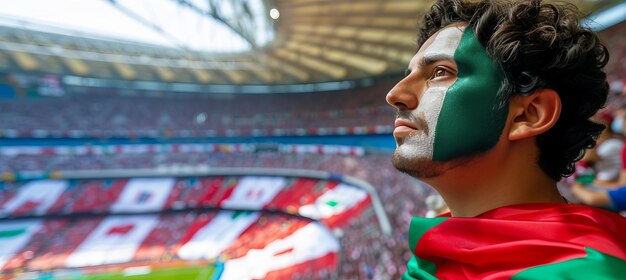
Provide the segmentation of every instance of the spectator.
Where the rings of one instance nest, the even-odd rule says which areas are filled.
[[[418,42],[419,50],[409,64],[407,74],[387,95],[387,102],[398,111],[394,131],[397,147],[392,158],[396,168],[433,186],[447,202],[451,217],[413,218],[408,239],[414,254],[404,279],[426,279],[443,278],[484,279],[488,278],[561,279],[616,278],[626,274],[626,240],[620,237],[626,229],[626,221],[618,215],[597,208],[567,204],[557,189],[557,182],[574,171],[574,164],[582,155],[584,149],[593,146],[603,126],[589,120],[606,103],[608,90],[604,67],[608,60],[608,51],[592,31],[580,25],[579,11],[573,5],[544,3],[540,0],[510,1],[488,1],[438,0],[426,14]],[[585,273],[571,267],[567,262],[575,260],[585,264]]]
[[[583,204],[591,206],[609,209],[615,211],[626,211],[626,185],[615,189],[594,189],[586,187],[576,182],[572,187],[572,191],[575,197]]]

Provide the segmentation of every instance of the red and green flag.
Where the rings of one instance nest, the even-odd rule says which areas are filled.
[[[509,206],[495,209],[482,214],[474,218],[454,218],[448,217],[426,218],[414,217],[411,223],[409,242],[414,255],[408,264],[408,270],[402,279],[620,279],[626,276],[626,218],[605,210],[578,205],[546,203]]]

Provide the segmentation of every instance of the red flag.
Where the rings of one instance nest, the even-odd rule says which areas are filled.
[[[411,224],[409,243],[414,253],[414,257],[409,263],[404,279],[553,279],[588,279],[605,276],[614,277],[626,275],[626,238],[622,237],[626,230],[626,218],[604,210],[585,206],[553,203],[543,203],[509,206],[495,209],[482,214],[474,218],[414,218]]]

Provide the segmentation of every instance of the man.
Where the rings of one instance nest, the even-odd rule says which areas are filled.
[[[589,120],[606,101],[608,87],[603,69],[608,59],[608,52],[593,32],[579,25],[578,14],[574,6],[545,4],[538,0],[496,1],[439,0],[425,16],[418,43],[419,49],[409,64],[407,74],[387,95],[387,102],[397,109],[394,134],[397,146],[392,158],[396,168],[433,186],[443,197],[450,210],[450,217],[413,218],[408,240],[415,257],[409,262],[405,279],[581,279],[618,278],[626,275],[626,223],[620,216],[600,209],[567,204],[557,190],[556,182],[574,171],[574,164],[593,143],[603,127]]]

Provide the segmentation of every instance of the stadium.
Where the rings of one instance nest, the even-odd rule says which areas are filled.
[[[0,153],[0,279],[400,279],[412,254],[407,242],[411,216],[423,216],[434,210],[427,198],[437,194],[430,186],[396,170],[391,163],[395,110],[385,102],[385,95],[404,75],[406,66],[416,52],[418,19],[435,1],[399,0],[236,0],[164,0],[16,1],[0,0]],[[587,15],[586,23],[596,30],[612,55],[606,69],[611,87],[609,110],[617,111],[626,89],[626,2],[611,0],[578,0],[573,2]],[[572,197],[569,189],[563,184],[563,196]]]

